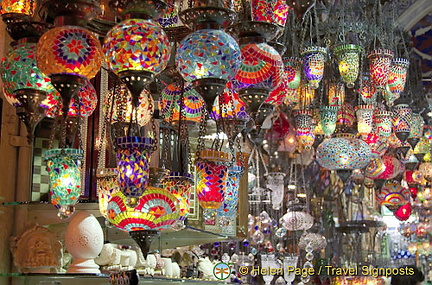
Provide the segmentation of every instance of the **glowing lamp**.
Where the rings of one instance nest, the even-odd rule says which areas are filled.
[[[226,83],[234,77],[241,63],[241,54],[239,46],[233,37],[221,30],[207,29],[202,29],[194,32],[185,37],[178,45],[176,56],[177,69],[185,80],[193,83],[195,88],[204,98],[210,113],[216,97],[223,91]],[[211,95],[208,90],[215,90]],[[209,88],[210,85],[216,88]]]
[[[192,84],[187,84],[182,92],[180,84],[174,82],[165,87],[161,94],[159,102],[159,109],[165,121],[178,122],[181,114],[183,121],[199,123],[202,119],[205,109],[205,103],[200,94],[193,88]]]
[[[410,196],[411,195],[409,190],[398,183],[390,183],[383,186],[380,190],[376,192],[376,198],[378,202],[379,202],[381,206],[385,206],[394,212],[402,206],[409,202]]]
[[[424,121],[423,117],[419,114],[417,113],[413,113],[411,122],[410,127],[410,134],[407,140],[411,147],[414,149],[419,142],[421,137],[423,137]]]
[[[345,99],[345,88],[343,84],[339,83],[330,82],[327,88],[329,106],[342,107],[343,104]]]
[[[190,199],[192,190],[193,182],[193,176],[187,173],[176,172],[172,172],[162,180],[163,189],[169,192],[177,198],[179,216],[178,221],[184,221],[187,217],[189,213],[190,209]]]
[[[47,160],[47,172],[49,173],[50,183],[50,194],[51,202],[55,207],[59,209],[58,216],[62,219],[70,217],[73,213],[75,209],[75,204],[77,203],[82,190],[81,187],[81,165],[83,157],[83,150],[67,148],[65,149],[54,149],[48,150],[45,154],[45,160]]]
[[[366,104],[375,104],[376,100],[377,94],[375,86],[371,82],[369,74],[367,74],[362,76],[361,87],[360,85],[359,93],[363,102]]]
[[[422,162],[419,167],[419,171],[422,175],[428,182],[432,182],[432,163],[430,162]]]
[[[305,77],[308,81],[311,88],[316,89],[319,87],[319,84],[323,77],[324,73],[324,67],[326,60],[327,52],[325,48],[316,46],[311,46],[301,51],[303,62],[303,69]]]
[[[240,179],[243,173],[243,168],[239,166],[235,165],[228,169],[228,174],[226,186],[226,191],[224,196],[224,200],[221,206],[217,210],[217,215],[219,219],[219,226],[228,226],[230,223],[232,218],[236,216],[237,211],[238,199],[238,194],[240,183]]]
[[[138,137],[132,136],[130,137],[121,137],[117,138],[117,162],[118,182],[121,192],[128,197],[127,203],[132,206],[137,205],[138,200],[146,190],[149,180],[149,158],[151,154],[153,146],[153,139],[144,137]]]
[[[404,91],[407,75],[407,73],[409,65],[409,60],[402,58],[394,58],[391,64],[389,71],[388,81],[388,85],[390,92],[394,94],[396,98],[399,98],[400,94]]]
[[[411,215],[412,211],[412,207],[410,203],[406,203],[405,205],[401,206],[394,212],[394,216],[399,220],[401,221],[405,221],[408,220]]]
[[[339,72],[343,81],[346,83],[349,88],[354,88],[354,83],[357,79],[359,72],[360,58],[360,54],[362,49],[359,45],[348,44],[346,45],[342,45],[335,48],[334,51],[338,61]]]
[[[374,133],[368,133],[370,134],[360,136],[362,137],[360,138],[369,145],[371,149],[372,153],[372,158],[383,156],[386,152],[389,146],[388,140],[381,137]]]
[[[228,167],[226,164],[228,161],[228,154],[226,153],[213,150],[205,150],[200,152],[200,158],[195,161],[197,177],[197,187],[196,185],[197,196],[199,203],[204,210],[204,217],[207,222],[210,223],[215,219],[216,210],[223,204],[228,174]]]
[[[374,121],[376,129],[376,133],[381,137],[387,138],[391,136],[392,132],[392,113],[389,111],[381,110],[374,113]]]
[[[102,169],[98,169],[97,176],[97,189],[99,209],[100,212],[103,217],[107,218],[107,210],[108,204],[112,196],[117,193],[119,189],[117,181],[117,175],[114,168],[106,168]]]
[[[318,146],[316,153],[317,160],[320,165],[330,170],[343,170],[361,169],[368,165],[372,154],[368,145],[364,142],[348,134],[343,134],[343,136],[334,138],[327,139]]]
[[[252,16],[252,21],[261,21],[279,25],[284,27],[286,23],[289,11],[289,8],[285,1],[281,0],[261,1],[263,0],[251,0]]]
[[[320,121],[321,127],[323,134],[327,136],[331,136],[335,130],[336,126],[337,116],[339,108],[338,107],[330,106],[321,106],[319,111],[320,117]]]
[[[337,123],[338,125],[342,125],[349,128],[350,127],[352,127],[355,121],[356,116],[355,115],[355,111],[353,106],[348,102],[344,102],[339,110],[338,115]]]
[[[375,105],[360,105],[356,107],[357,123],[357,127],[358,133],[362,135],[366,135],[372,132],[374,126],[373,123],[373,117]]]
[[[372,50],[368,55],[370,73],[371,79],[373,84],[377,89],[384,90],[387,84],[391,63],[394,55],[392,51],[383,49]]]
[[[294,116],[296,125],[296,133],[297,139],[299,144],[306,149],[311,149],[315,140],[315,134],[313,131],[315,126],[314,123],[312,113],[310,110],[298,110],[294,112]]]
[[[239,97],[238,93],[234,90],[229,87],[227,83],[227,87],[222,94],[221,94],[216,98],[212,113],[211,112],[210,117],[214,120],[218,120],[222,118],[231,119],[237,119],[242,120],[246,122],[250,120],[250,116],[247,114],[245,105],[243,101]]]
[[[25,18],[29,18],[32,17],[36,9],[37,3],[37,1],[30,0],[4,0],[1,2],[1,6],[0,13],[5,21],[7,22],[8,18],[15,17]]]

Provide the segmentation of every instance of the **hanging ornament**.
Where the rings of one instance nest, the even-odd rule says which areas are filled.
[[[119,191],[119,187],[117,181],[117,175],[114,168],[105,168],[103,169],[98,169],[97,174],[97,192],[98,198],[99,210],[101,214],[104,218],[107,218],[107,211],[108,203],[113,195]]]
[[[297,139],[299,143],[303,148],[307,149],[311,149],[313,145],[315,139],[315,135],[313,131],[314,127],[314,123],[311,110],[297,110],[294,112],[294,116],[296,124],[297,134],[296,132]]]
[[[305,77],[308,81],[309,86],[313,89],[317,89],[321,80],[322,80],[324,73],[324,67],[326,60],[327,52],[324,47],[315,46],[311,46],[306,48],[301,51],[301,55],[303,60],[303,69]]]
[[[284,69],[284,73],[286,78],[287,90],[287,94],[285,100],[285,105],[292,106],[298,103],[297,89],[299,88],[301,81],[301,76],[302,62],[301,58],[295,57],[290,57],[286,58],[283,58]]]
[[[371,79],[373,84],[377,89],[381,90],[385,90],[386,85],[387,85],[390,68],[391,63],[394,55],[392,51],[383,49],[372,50],[368,55],[370,72]]]
[[[412,118],[412,110],[408,104],[399,104],[393,107],[393,117],[392,122],[393,130],[395,134],[401,142],[403,144],[404,144],[406,139],[409,137],[411,128]]]
[[[338,46],[333,50],[338,60],[339,72],[343,81],[346,83],[348,88],[353,88],[354,84],[357,79],[359,72],[360,58],[360,54],[362,50],[360,46],[352,44],[348,44],[344,45]]]
[[[411,215],[412,211],[412,208],[410,203],[406,203],[405,205],[401,206],[394,212],[394,216],[399,220],[401,221],[405,221],[408,220]]]
[[[368,104],[367,105],[376,103],[377,92],[375,87],[372,83],[369,74],[364,74],[362,77],[361,85],[359,91],[359,93],[364,104]]]
[[[224,227],[230,225],[232,219],[236,217],[237,211],[239,189],[240,183],[240,179],[243,174],[243,167],[235,165],[228,169],[228,176],[226,186],[226,190],[223,203],[217,210],[217,214],[219,221],[219,226]]]
[[[404,167],[402,163],[396,158],[388,155],[384,155],[384,156],[373,159],[368,165],[365,172],[366,177],[373,179],[381,179],[388,180],[396,177],[396,176],[404,171]]]
[[[398,183],[388,183],[376,192],[376,198],[378,202],[379,202],[381,206],[385,206],[394,212],[402,206],[408,203],[411,195],[409,190]]]
[[[392,133],[392,113],[389,111],[381,110],[374,112],[374,122],[376,130],[377,135],[381,137],[386,138],[390,137]]]
[[[367,135],[372,132],[374,126],[373,117],[375,106],[373,105],[359,105],[354,109],[356,109],[357,121],[357,129],[359,134],[362,135]]]
[[[329,137],[332,135],[336,128],[337,115],[339,110],[339,108],[334,106],[321,106],[320,109],[319,113],[320,117],[320,123],[322,131],[325,136]]]
[[[49,173],[50,181],[50,196],[51,202],[55,207],[59,209],[58,216],[62,219],[69,218],[73,213],[75,209],[75,204],[77,204],[82,191],[81,186],[81,167],[83,156],[83,151],[78,149],[62,148],[64,149],[54,149],[48,150],[45,154],[45,160],[47,160],[47,172]]]
[[[404,91],[407,75],[407,73],[409,65],[409,60],[402,58],[394,58],[391,64],[389,71],[388,82],[388,86],[390,91],[394,96],[395,100],[400,97],[400,94]]]
[[[369,134],[361,136],[361,139],[368,144],[371,150],[372,154],[372,158],[380,157],[384,155],[388,149],[389,145],[388,140],[384,138],[380,137],[376,134],[372,133]]]
[[[307,230],[311,228],[313,226],[314,220],[312,216],[308,213],[304,211],[301,209],[297,209],[295,208],[291,209],[289,208],[285,214],[282,217],[280,221],[282,227],[289,231]]]
[[[411,122],[410,127],[410,134],[407,140],[410,145],[414,150],[421,137],[423,137],[424,121],[423,117],[419,114],[417,113],[413,113]]]
[[[271,191],[270,193],[272,205],[273,210],[279,210],[282,206],[284,195],[284,181],[285,173],[281,172],[271,172],[267,174],[267,182],[266,187]]]

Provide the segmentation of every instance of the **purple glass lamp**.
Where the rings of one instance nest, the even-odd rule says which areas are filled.
[[[327,52],[324,47],[315,46],[311,46],[306,48],[301,51],[303,62],[303,70],[306,78],[311,88],[316,89],[319,87],[319,84],[323,77],[324,73],[324,67],[326,60]]]

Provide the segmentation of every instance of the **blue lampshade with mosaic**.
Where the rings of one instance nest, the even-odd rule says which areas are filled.
[[[303,62],[303,70],[306,78],[310,87],[314,89],[318,88],[324,74],[324,67],[326,60],[327,52],[324,47],[314,46],[310,46],[312,47],[308,47],[301,51]]]
[[[58,216],[63,219],[71,216],[75,209],[75,204],[77,203],[82,190],[81,187],[81,167],[83,156],[83,151],[79,149],[66,148],[64,149],[54,149],[48,150],[45,154],[45,160],[47,160],[47,170],[49,174],[50,182],[50,194],[51,202],[55,207],[59,209]]]
[[[149,160],[153,147],[154,140],[146,137],[128,136],[126,137],[121,137],[117,138],[117,165],[118,181],[121,193],[128,197],[127,203],[131,206],[136,205],[138,198],[144,193],[149,181]]]
[[[243,173],[243,167],[236,165],[234,165],[228,169],[228,174],[226,186],[226,190],[223,203],[217,210],[217,215],[219,219],[219,226],[228,226],[230,223],[233,216],[235,217],[237,209],[238,201],[238,194],[240,182],[240,179]]]
[[[233,78],[239,68],[241,61],[241,55],[239,46],[233,37],[221,30],[209,29],[202,29],[194,32],[185,37],[178,45],[176,57],[177,69],[185,80],[193,83],[195,88],[203,96],[210,114],[215,99],[223,90],[227,82]],[[209,92],[210,84],[213,88],[214,92]]]

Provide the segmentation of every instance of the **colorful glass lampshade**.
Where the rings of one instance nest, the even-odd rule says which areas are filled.
[[[241,46],[241,51],[242,61],[238,71],[235,76],[233,82],[234,88],[239,90],[244,89],[261,89],[270,91],[276,88],[282,81],[284,74],[284,67],[282,59],[279,53],[272,47],[264,42],[259,43],[248,43]]]
[[[379,49],[371,51],[368,55],[370,73],[371,79],[373,84],[377,89],[384,90],[387,84],[391,63],[394,55],[392,51],[384,49]]]
[[[190,201],[193,184],[193,178],[191,174],[187,173],[176,172],[172,172],[164,178],[162,182],[163,188],[169,192],[177,198],[178,203],[179,221],[184,221],[187,217],[189,213],[190,209]]]
[[[175,82],[165,87],[161,94],[159,101],[159,109],[162,116],[165,121],[178,122],[180,118],[180,109],[182,108],[181,112],[183,121],[199,123],[202,119],[205,109],[205,103],[200,94],[194,89],[192,84],[188,83],[185,86],[183,92],[179,83]],[[181,102],[182,91],[183,93],[183,102]]]
[[[336,126],[337,116],[339,108],[334,106],[321,106],[319,111],[320,117],[320,123],[323,134],[327,136],[331,136],[335,130]]]
[[[106,168],[102,169],[98,169],[97,174],[97,189],[99,209],[100,212],[103,217],[107,218],[107,210],[108,204],[112,196],[118,192],[119,188],[117,180],[117,175],[114,168]]]
[[[153,114],[153,110],[154,102],[152,97],[147,90],[143,90],[139,99],[137,108],[133,108],[132,102],[133,98],[127,87],[125,85],[121,85],[116,88],[110,89],[105,97],[104,107],[103,109],[105,113],[105,118],[111,118],[110,124],[121,123],[130,123],[131,121],[141,126],[145,126],[150,121]]]
[[[392,122],[393,130],[396,136],[400,139],[403,144],[405,141],[409,136],[411,130],[412,116],[412,110],[408,104],[399,104],[393,107],[393,117]]]
[[[17,14],[23,16],[32,17],[36,9],[37,3],[37,1],[33,0],[2,0],[0,4],[1,4],[0,14],[4,17],[3,15]]]
[[[178,45],[176,56],[177,69],[185,80],[193,83],[198,92],[202,95],[206,103],[210,113],[215,99],[224,88],[226,83],[234,77],[241,63],[241,54],[239,46],[233,37],[221,30],[207,29],[202,29],[194,32],[185,37]],[[209,92],[208,84],[218,86],[216,91],[211,94]]]
[[[107,220],[116,227],[124,231],[129,232],[130,236],[137,242],[145,257],[149,251],[152,240],[158,235],[158,231],[169,229],[179,219],[179,213],[177,207],[177,198],[168,191],[157,187],[148,187],[143,195],[138,198],[135,208],[128,205],[128,198],[120,191],[113,195],[108,204],[107,213]]]
[[[264,102],[264,103],[273,105],[274,106],[278,106],[282,104],[286,99],[288,95],[287,82],[286,78],[283,78],[282,80],[276,88],[270,92],[269,96]]]
[[[407,76],[407,73],[409,65],[409,60],[402,58],[394,58],[391,64],[389,72],[388,81],[388,85],[390,92],[394,94],[398,99],[400,95],[404,90]]]
[[[118,182],[121,192],[128,197],[127,203],[131,206],[136,206],[139,198],[146,190],[149,180],[149,158],[151,154],[153,146],[153,139],[144,137],[139,137],[131,136],[129,137],[121,137],[117,138],[117,162]]]
[[[360,54],[362,49],[360,46],[352,44],[342,45],[338,46],[333,50],[337,58],[338,62],[339,72],[341,76],[343,82],[345,82],[349,88],[353,88],[354,84],[358,77],[359,73],[360,58]]]
[[[295,57],[289,57],[283,58],[284,68],[284,72],[286,79],[287,88],[286,90],[287,94],[285,100],[285,105],[292,106],[298,103],[298,99],[297,90],[301,83],[301,76],[302,62],[301,58]]]
[[[369,74],[363,74],[360,88],[359,93],[364,104],[375,104],[377,95],[376,89],[374,85],[372,83]]]
[[[331,82],[327,84],[327,91],[329,106],[342,107],[343,104],[345,100],[345,86],[341,83],[340,83]]]
[[[394,215],[397,219],[401,221],[405,221],[408,220],[411,215],[412,211],[412,209],[411,202],[410,204],[409,202],[404,205],[400,206],[394,213]]]
[[[372,158],[383,156],[386,152],[389,146],[388,140],[374,133],[369,133],[369,134],[361,136],[361,139],[368,144],[371,149],[372,154]]]
[[[266,187],[266,188],[270,190],[271,196],[272,209],[276,210],[280,210],[282,206],[283,201],[284,197],[284,181],[285,173],[281,172],[271,172],[266,175],[267,180]]]
[[[411,195],[409,190],[398,183],[388,183],[376,192],[376,198],[378,202],[379,202],[381,206],[385,206],[394,212],[400,207],[404,205],[409,202],[410,196]]]
[[[153,75],[157,75],[164,70],[168,63],[171,48],[169,40],[161,26],[151,20],[141,19],[128,19],[116,25],[108,32],[103,45],[105,56],[109,69],[121,76],[121,73],[127,71],[146,71]]]
[[[204,150],[200,152],[200,158],[195,161],[197,180],[196,192],[199,203],[204,210],[204,219],[210,223],[215,219],[216,210],[223,204],[225,194],[228,175],[228,168],[227,164],[228,160],[228,153],[221,152],[213,150]]]
[[[385,156],[375,158],[369,163],[367,168],[365,172],[365,176],[372,179],[384,179],[386,180],[394,178],[405,170],[403,163],[395,157],[387,155],[383,155]]]
[[[408,138],[408,142],[411,146],[412,148],[416,148],[415,147],[420,140],[421,137],[423,137],[424,121],[423,117],[419,114],[417,113],[413,113],[410,127],[410,134]]]
[[[344,102],[339,110],[338,114],[337,125],[341,125],[348,128],[352,127],[355,121],[356,116],[355,115],[355,111],[353,106],[348,102]]]
[[[97,106],[98,100],[98,96],[96,91],[93,85],[89,80],[85,80],[86,84],[82,86],[78,92],[76,97],[71,99],[68,114],[69,117],[77,117],[78,115],[81,117],[89,117],[93,113]],[[55,92],[49,93],[46,99],[40,104],[46,109],[45,113],[47,117],[54,118],[58,117],[63,115],[63,102],[59,94],[56,90]]]
[[[373,105],[359,105],[354,109],[356,109],[357,121],[357,129],[359,134],[362,135],[366,135],[372,132],[374,125],[373,117],[374,113],[375,106]]]
[[[294,116],[297,130],[296,136],[299,144],[306,149],[311,149],[315,140],[315,133],[313,132],[315,125],[313,118],[312,112],[309,110],[298,110],[294,112]]]
[[[173,2],[175,1],[165,1],[167,5],[167,10],[166,8],[164,14],[159,17],[158,22],[161,26],[163,28],[168,28],[173,27],[177,24],[179,19],[178,14],[178,10],[177,5]]]
[[[430,162],[422,162],[419,167],[419,171],[422,175],[424,179],[425,179],[429,182],[432,182],[432,163]]]
[[[56,74],[69,74],[76,75],[90,79],[94,77],[99,71],[102,63],[103,55],[100,42],[93,33],[83,28],[76,26],[60,26],[52,29],[43,34],[38,43],[37,47],[36,56],[38,68],[45,74],[49,76]]]
[[[376,129],[376,133],[381,137],[385,137],[387,138],[391,136],[392,132],[392,114],[390,111],[380,110],[374,113],[374,121]]]
[[[312,47],[308,47],[301,51],[301,55],[303,60],[303,69],[305,77],[309,83],[309,86],[314,89],[317,89],[321,80],[322,80],[324,73],[324,67],[326,60],[327,52],[324,47],[314,46],[310,46]]]
[[[228,169],[228,174],[226,186],[226,191],[224,196],[224,200],[221,206],[217,210],[217,215],[219,219],[219,226],[228,226],[230,223],[232,218],[236,216],[237,211],[238,199],[239,199],[238,194],[240,183],[240,179],[243,173],[243,167],[236,165],[234,165]]]
[[[341,137],[327,139],[318,146],[316,153],[317,160],[321,166],[331,170],[342,170],[361,169],[368,165],[372,154],[369,146],[365,142],[355,138],[353,135],[345,134],[341,134]]]
[[[246,109],[244,102],[240,99],[238,94],[236,91],[229,87],[230,83],[228,83],[226,88],[225,88],[224,92],[217,97],[213,106],[213,110],[209,117],[214,120],[218,120],[222,118],[233,119],[239,119],[245,122],[250,121],[250,116],[247,114]]]
[[[306,230],[310,229],[313,226],[314,222],[314,218],[308,213],[299,209],[288,209],[286,213],[282,216],[281,221],[281,226],[287,230],[291,231]]]
[[[83,157],[83,151],[79,149],[64,148],[66,149],[54,149],[48,150],[45,154],[45,160],[47,160],[47,169],[50,179],[50,192],[51,202],[55,207],[59,209],[58,216],[63,219],[71,216],[75,209],[75,204],[78,203],[79,196],[81,195],[81,165]]]
[[[268,1],[258,0],[251,0],[252,16],[252,21],[261,21],[279,25],[281,26],[285,26],[287,19],[289,11],[289,7],[286,3],[286,1],[280,0],[272,0]]]
[[[297,90],[297,96],[298,106],[296,106],[296,108],[305,109],[310,108],[315,97],[315,89],[313,89],[308,85],[302,83]]]

